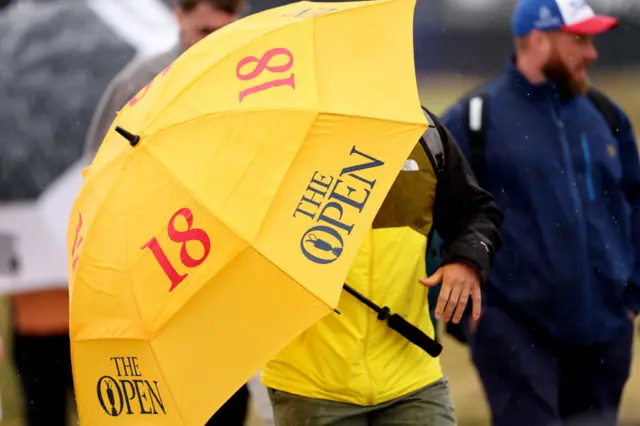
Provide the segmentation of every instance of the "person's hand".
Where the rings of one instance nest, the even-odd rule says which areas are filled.
[[[478,272],[472,267],[462,263],[450,263],[440,268],[431,276],[425,279],[419,279],[420,283],[430,288],[435,286],[442,282],[442,285],[436,307],[435,314],[436,318],[445,322],[449,322],[452,318],[454,323],[459,324],[471,294],[473,304],[472,319],[472,326],[479,320],[481,313],[481,301],[480,278]]]
[[[631,322],[633,323],[638,318],[638,314],[632,311],[633,310],[628,310],[628,316]]]

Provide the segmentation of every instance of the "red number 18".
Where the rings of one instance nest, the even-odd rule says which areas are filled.
[[[180,259],[183,265],[189,268],[193,268],[198,266],[204,262],[210,253],[211,245],[210,239],[208,235],[204,230],[193,227],[193,215],[191,210],[187,208],[182,208],[175,213],[169,221],[168,226],[168,236],[174,242],[181,243]],[[160,245],[159,241],[154,237],[143,246],[142,249],[150,249],[161,267],[171,282],[170,292],[178,286],[189,274],[180,275],[171,263]],[[186,243],[190,241],[197,241],[202,245],[204,252],[200,258],[194,258],[188,253]],[[175,221],[178,216],[182,216],[187,222],[187,231],[180,231],[175,228]]]
[[[240,80],[245,81],[252,80],[262,74],[265,69],[273,73],[283,73],[289,71],[292,67],[294,63],[294,57],[291,51],[285,48],[272,48],[263,54],[263,56],[259,59],[253,56],[249,56],[242,59],[238,64],[236,70],[236,75]],[[294,75],[292,72],[288,77],[269,81],[249,88],[244,90],[239,93],[239,103],[247,96],[270,88],[281,86],[289,86],[295,90],[295,82]],[[280,65],[269,65],[271,59],[279,55],[284,55],[288,57],[288,61],[284,64]],[[252,63],[256,64],[253,71],[245,74],[241,72],[245,66]]]

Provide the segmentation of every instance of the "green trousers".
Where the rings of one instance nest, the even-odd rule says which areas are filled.
[[[447,381],[441,380],[408,395],[381,404],[369,406],[363,406],[326,400],[309,398],[284,392],[279,390],[269,389],[269,395],[273,406],[276,426],[456,426],[456,419]]]

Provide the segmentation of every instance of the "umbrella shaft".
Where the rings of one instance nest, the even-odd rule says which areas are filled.
[[[382,308],[381,308],[370,300],[345,283],[344,285],[344,289],[355,297],[360,301],[375,311],[379,314],[383,312]]]

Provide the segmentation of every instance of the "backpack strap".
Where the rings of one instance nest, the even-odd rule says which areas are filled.
[[[423,113],[429,124],[429,126],[420,139],[420,143],[428,156],[434,170],[436,176],[439,180],[444,171],[445,164],[444,147],[440,134],[434,123],[434,119],[428,111],[423,107]]]
[[[618,138],[620,131],[620,127],[619,116],[616,108],[612,101],[602,92],[592,87],[589,90],[586,95],[589,100],[600,113],[606,121],[609,128],[614,137]]]
[[[484,176],[485,166],[485,137],[484,130],[486,126],[487,116],[486,112],[487,108],[488,98],[483,85],[473,91],[464,98],[464,121],[467,127],[467,132],[470,148],[470,165],[478,181],[481,182]]]
[[[487,118],[487,96],[483,85],[471,91],[460,102],[463,106],[463,122],[467,129],[467,134],[470,146],[470,163],[477,180],[481,181],[485,168],[485,138],[484,130]],[[468,322],[466,319],[457,324],[450,322],[445,324],[445,333],[452,337],[460,343],[467,344],[467,334]],[[470,311],[470,305],[467,305],[462,318],[468,318]]]

